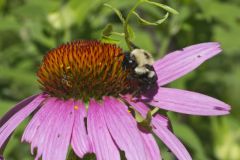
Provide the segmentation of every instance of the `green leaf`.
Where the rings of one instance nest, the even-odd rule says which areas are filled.
[[[138,125],[142,127],[148,131],[152,131],[151,121],[152,119],[151,111],[148,112],[145,118],[137,111],[134,109],[133,109],[135,114],[135,118],[138,124]]]
[[[135,118],[138,123],[144,120],[144,119],[140,113],[133,108],[132,109],[134,110]]]
[[[107,24],[103,30],[102,32],[102,36],[107,36],[108,37],[112,35],[111,32],[113,31],[113,27],[112,24]]]
[[[117,15],[123,24],[124,22],[125,24],[125,20],[123,16],[120,11],[116,8],[112,6],[109,4],[106,3],[103,5],[113,10]]]
[[[120,43],[120,41],[106,36],[103,36],[101,40],[101,42],[105,43],[109,43],[118,44]]]
[[[107,38],[108,36],[108,38],[113,35],[122,36],[124,36],[124,33],[114,32],[113,33],[113,28],[112,24],[107,24],[103,30],[102,33],[102,38],[105,38],[103,37]]]
[[[125,34],[123,33],[115,32],[111,32],[112,35],[123,36],[124,38]]]
[[[178,11],[177,11],[174,9],[166,5],[159,3],[147,0],[145,0],[146,3],[159,7],[173,14],[179,14]]]
[[[166,13],[163,18],[158,20],[154,22],[149,22],[151,21],[146,20],[139,16],[141,15],[137,14],[139,13],[133,12],[134,16],[135,14],[136,16],[142,23],[146,25],[150,25],[154,26],[162,24],[168,17],[169,13]]]

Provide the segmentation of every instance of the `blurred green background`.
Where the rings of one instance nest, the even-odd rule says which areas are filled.
[[[195,160],[240,160],[240,111],[238,107],[240,106],[240,67],[240,0],[169,0],[167,1],[158,1],[168,5],[179,11],[180,15],[170,15],[169,19],[161,25],[156,27],[144,26],[138,23],[137,19],[132,17],[130,24],[131,24],[135,33],[135,37],[133,41],[139,46],[152,52],[157,59],[170,51],[176,50],[192,44],[209,41],[216,41],[221,42],[224,52],[216,57],[205,63],[195,71],[169,85],[171,87],[180,88],[198,92],[214,97],[226,102],[232,106],[232,110],[230,115],[221,117],[206,117],[192,116],[170,113],[168,113],[173,123],[174,132],[183,142]],[[99,39],[101,36],[101,31],[108,23],[112,23],[115,31],[121,31],[121,23],[112,10],[103,6],[104,0],[63,0],[59,1],[55,0],[0,0],[0,116],[7,112],[15,103],[26,97],[39,92],[39,87],[35,75],[42,58],[46,52],[62,43],[77,39]],[[27,121],[25,121],[13,135],[5,153],[7,160],[31,160],[30,149],[29,145],[24,144],[20,144],[20,138]],[[144,17],[151,20],[155,20],[165,13],[163,11],[151,6],[145,5],[137,10]],[[125,0],[118,1],[113,0],[107,2],[120,9],[125,15],[135,1]],[[165,147],[161,147],[162,154],[166,160],[174,159]],[[119,45],[125,48],[124,41],[119,37],[114,37],[121,40]]]

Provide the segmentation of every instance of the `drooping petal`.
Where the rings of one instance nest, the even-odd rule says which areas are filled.
[[[89,107],[87,121],[88,134],[90,139],[92,143],[92,146],[98,160],[120,160],[120,156],[119,151],[115,144],[114,143],[112,138],[107,128],[103,113],[101,110],[103,110],[103,106],[102,106],[95,101],[93,100],[91,100],[89,104]],[[109,115],[108,113],[105,114]]]
[[[51,159],[65,160],[67,153],[73,126],[74,118],[74,104],[72,100],[65,101],[59,100],[55,98],[50,98],[35,115],[27,127],[25,131],[22,139],[26,141],[31,143],[32,153],[34,148],[37,148],[37,154],[35,159],[39,159],[42,155],[42,160],[53,160]]]
[[[178,89],[164,88],[159,88],[158,92],[153,98],[154,100],[149,102],[150,105],[156,106],[162,109],[168,110],[181,113],[196,115],[224,115],[229,113],[230,107],[229,105],[223,102],[211,97],[202,94]]]
[[[108,128],[114,140],[119,147],[119,148],[125,152],[125,155],[128,160],[146,160],[146,156],[143,139],[142,138],[140,134],[140,130],[137,128],[137,124],[135,120],[132,116],[128,111],[126,106],[124,104],[113,98],[105,97],[104,100],[104,115],[107,125]]]
[[[143,139],[147,160],[161,160],[162,158],[160,152],[160,150],[152,134],[151,133],[147,133],[141,132],[141,134],[140,132],[141,136]]]
[[[172,132],[167,128],[161,125],[161,123],[158,123],[156,120],[157,117],[154,117],[152,121],[154,128],[153,126],[153,131],[161,140],[173,153],[177,158],[177,159],[182,160],[190,160],[192,159],[190,155],[184,146]]]
[[[27,99],[21,103],[20,103],[16,106],[19,110],[20,107],[21,109],[13,115],[9,116],[11,117],[5,118],[8,120],[1,126],[0,131],[0,148],[1,148],[5,141],[17,126],[37,108],[40,104],[45,98],[43,95],[39,95],[36,97],[34,97],[36,99],[32,100],[29,104],[26,103],[29,101],[33,98],[33,97],[29,99]],[[27,104],[24,108],[22,108],[23,103],[24,104]]]
[[[0,127],[7,121],[16,113],[23,108],[39,95],[35,95],[31,96],[23,100],[16,105],[2,117],[1,116],[0,123]]]
[[[16,113],[23,108],[28,104],[35,98],[39,95],[38,93],[38,95],[34,95],[29,97],[25,99],[20,102],[3,116],[0,120],[0,127],[6,122]],[[8,138],[5,141],[0,148],[0,154],[2,154],[4,152],[6,145],[8,142],[11,136],[11,133]]]
[[[72,147],[74,151],[78,156],[82,158],[84,155],[84,154],[92,152],[92,148],[90,143],[89,138],[87,134],[84,119],[85,119],[87,115],[86,114],[86,109],[83,103],[79,101],[77,101],[76,103],[75,101],[75,106],[73,107],[77,107],[74,112],[75,117],[73,130],[71,142]]]
[[[169,83],[169,82],[173,81],[182,76],[188,73],[196,68],[205,61],[210,58],[221,52],[221,49],[219,43],[211,42],[207,42],[209,43],[203,43],[195,45],[190,46],[178,51],[173,52],[167,55],[161,59],[155,62],[154,67],[156,71],[158,78],[158,86],[162,86]]]

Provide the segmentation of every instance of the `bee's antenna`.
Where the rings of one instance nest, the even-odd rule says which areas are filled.
[[[130,41],[131,50],[135,49],[139,49],[139,47],[134,44],[134,43]]]

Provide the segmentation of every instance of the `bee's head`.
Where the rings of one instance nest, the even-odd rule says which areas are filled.
[[[136,60],[134,56],[131,56],[131,52],[127,51],[128,52],[124,52],[124,58],[122,64],[122,66],[124,70],[128,69],[132,69],[136,67],[137,65],[137,64]]]

